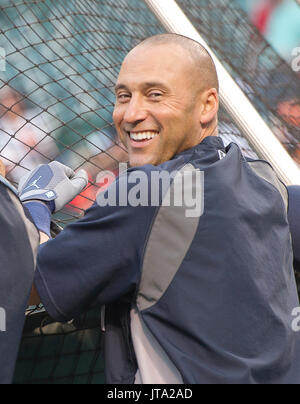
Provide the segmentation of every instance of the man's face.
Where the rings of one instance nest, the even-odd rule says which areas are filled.
[[[293,99],[295,100],[285,101],[280,103],[277,107],[277,111],[282,118],[290,125],[300,128],[300,103],[299,99]]]
[[[130,166],[134,167],[147,164],[158,165],[173,158],[177,154],[198,144],[201,130],[198,107],[196,102],[197,96],[193,67],[189,55],[178,45],[157,45],[138,47],[128,55],[122,66],[116,87],[116,103],[113,118],[120,139],[128,150]]]

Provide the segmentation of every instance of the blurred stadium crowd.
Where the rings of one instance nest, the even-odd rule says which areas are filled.
[[[299,6],[295,0],[238,0],[238,2],[243,9],[248,13],[251,21],[265,37],[278,53],[283,58],[289,62],[291,62],[293,49],[300,47],[300,10]]]

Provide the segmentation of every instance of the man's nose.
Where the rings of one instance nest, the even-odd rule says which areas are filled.
[[[136,96],[132,96],[130,101],[127,105],[126,110],[124,116],[124,121],[127,123],[133,124],[144,120],[147,118],[147,111],[143,102],[142,97]]]

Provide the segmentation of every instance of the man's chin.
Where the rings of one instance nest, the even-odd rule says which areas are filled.
[[[154,155],[150,155],[146,156],[129,156],[129,165],[131,168],[144,166],[147,165],[159,165],[157,164],[157,160]]]

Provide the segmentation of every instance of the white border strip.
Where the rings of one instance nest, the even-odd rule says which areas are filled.
[[[273,167],[280,179],[287,185],[300,185],[300,169],[279,141],[243,92],[228,73],[219,60],[191,23],[177,4],[175,0],[144,0],[149,7],[157,17],[167,31],[186,36],[199,42],[209,51],[213,58],[216,65],[220,82],[220,101],[233,119],[236,124],[249,141],[259,156],[269,162]]]

